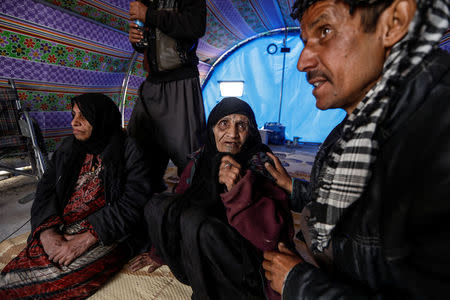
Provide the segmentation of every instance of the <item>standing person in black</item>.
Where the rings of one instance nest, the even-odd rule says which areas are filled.
[[[140,31],[134,22],[130,22],[129,39],[136,51],[144,53],[144,67],[148,72],[148,76],[139,89],[139,98],[133,110],[128,126],[128,134],[136,139],[145,152],[146,165],[151,169],[151,182],[155,192],[160,192],[167,189],[162,179],[170,158],[177,167],[179,175],[188,163],[188,155],[200,147],[202,143],[202,134],[206,127],[204,108],[197,65],[199,61],[196,52],[199,38],[204,35],[206,24],[206,5],[204,0],[154,0],[141,2],[137,1],[130,3],[130,20],[141,20],[144,24],[144,30]],[[145,36],[149,42],[147,47],[138,44]]]

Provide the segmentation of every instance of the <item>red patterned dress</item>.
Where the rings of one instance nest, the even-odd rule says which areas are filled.
[[[121,249],[115,244],[107,246],[103,246],[97,243],[67,266],[61,266],[49,260],[38,235],[44,230],[56,226],[65,234],[76,234],[89,231],[97,237],[96,233],[86,219],[89,215],[105,206],[104,189],[99,175],[102,169],[102,162],[100,156],[95,157],[91,154],[87,154],[71,197],[64,209],[61,216],[53,216],[35,230],[32,234],[32,238],[24,250],[4,268],[0,276],[0,299],[22,299],[31,298],[54,299],[83,299],[93,294],[110,278],[119,271],[125,262]]]

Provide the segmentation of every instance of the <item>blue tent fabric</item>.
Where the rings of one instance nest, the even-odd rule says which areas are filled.
[[[283,55],[280,51],[286,34],[278,32],[272,35],[258,37],[236,49],[216,65],[203,86],[203,94],[206,114],[208,115],[211,110],[221,99],[219,87],[219,81],[230,81],[237,80],[244,81],[244,92],[241,98],[250,104],[253,109],[260,129],[266,122],[277,122],[280,109],[280,100],[283,64]],[[288,32],[286,44],[291,50],[286,56],[280,123],[286,127],[285,133],[288,140],[296,136],[300,137],[300,142],[310,142],[321,143],[329,133],[345,116],[345,112],[340,109],[322,111],[316,108],[315,99],[312,94],[312,87],[306,80],[306,75],[297,70],[297,61],[303,47],[298,32]],[[267,52],[268,45],[274,43],[277,47],[277,51],[273,55]]]

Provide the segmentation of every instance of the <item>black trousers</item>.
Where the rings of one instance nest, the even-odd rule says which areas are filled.
[[[202,94],[198,77],[174,81],[158,83],[154,83],[146,81],[140,86],[140,96],[134,108],[128,124],[128,134],[135,138],[145,153],[145,163],[150,168],[152,185],[154,192],[160,192],[166,188],[162,180],[170,158],[178,169],[179,175],[189,162],[188,155],[199,148],[202,144],[206,125]]]
[[[178,280],[191,286],[193,290],[192,300],[242,300],[265,299],[264,292],[265,288],[261,270],[262,254],[233,228],[226,222],[226,217],[214,216],[199,207],[190,207],[181,197],[168,193],[162,193],[152,197],[146,205],[144,213],[150,238],[158,254],[169,267]]]

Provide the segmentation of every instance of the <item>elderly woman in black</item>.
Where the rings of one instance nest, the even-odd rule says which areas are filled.
[[[287,194],[277,186],[265,171],[264,164],[267,158],[266,153],[271,150],[262,143],[252,109],[246,102],[236,98],[225,98],[211,111],[207,124],[207,140],[204,147],[194,155],[191,161],[183,172],[176,190],[177,194],[161,194],[152,198],[146,206],[145,214],[152,242],[158,254],[179,280],[191,286],[193,290],[192,299],[279,299],[280,295],[270,289],[261,272],[262,251],[276,248],[280,241],[290,246],[293,231],[291,214],[287,206]]]
[[[82,299],[91,295],[123,266],[140,246],[144,247],[143,239],[133,233],[142,232],[142,213],[147,197],[151,194],[147,170],[143,167],[142,154],[132,139],[127,137],[121,126],[121,116],[117,107],[111,99],[103,94],[89,93],[72,98],[72,121],[73,135],[64,140],[55,152],[49,165],[37,188],[36,197],[31,210],[31,222],[32,230],[26,248],[4,268],[0,276],[0,299],[31,298],[62,299]]]

